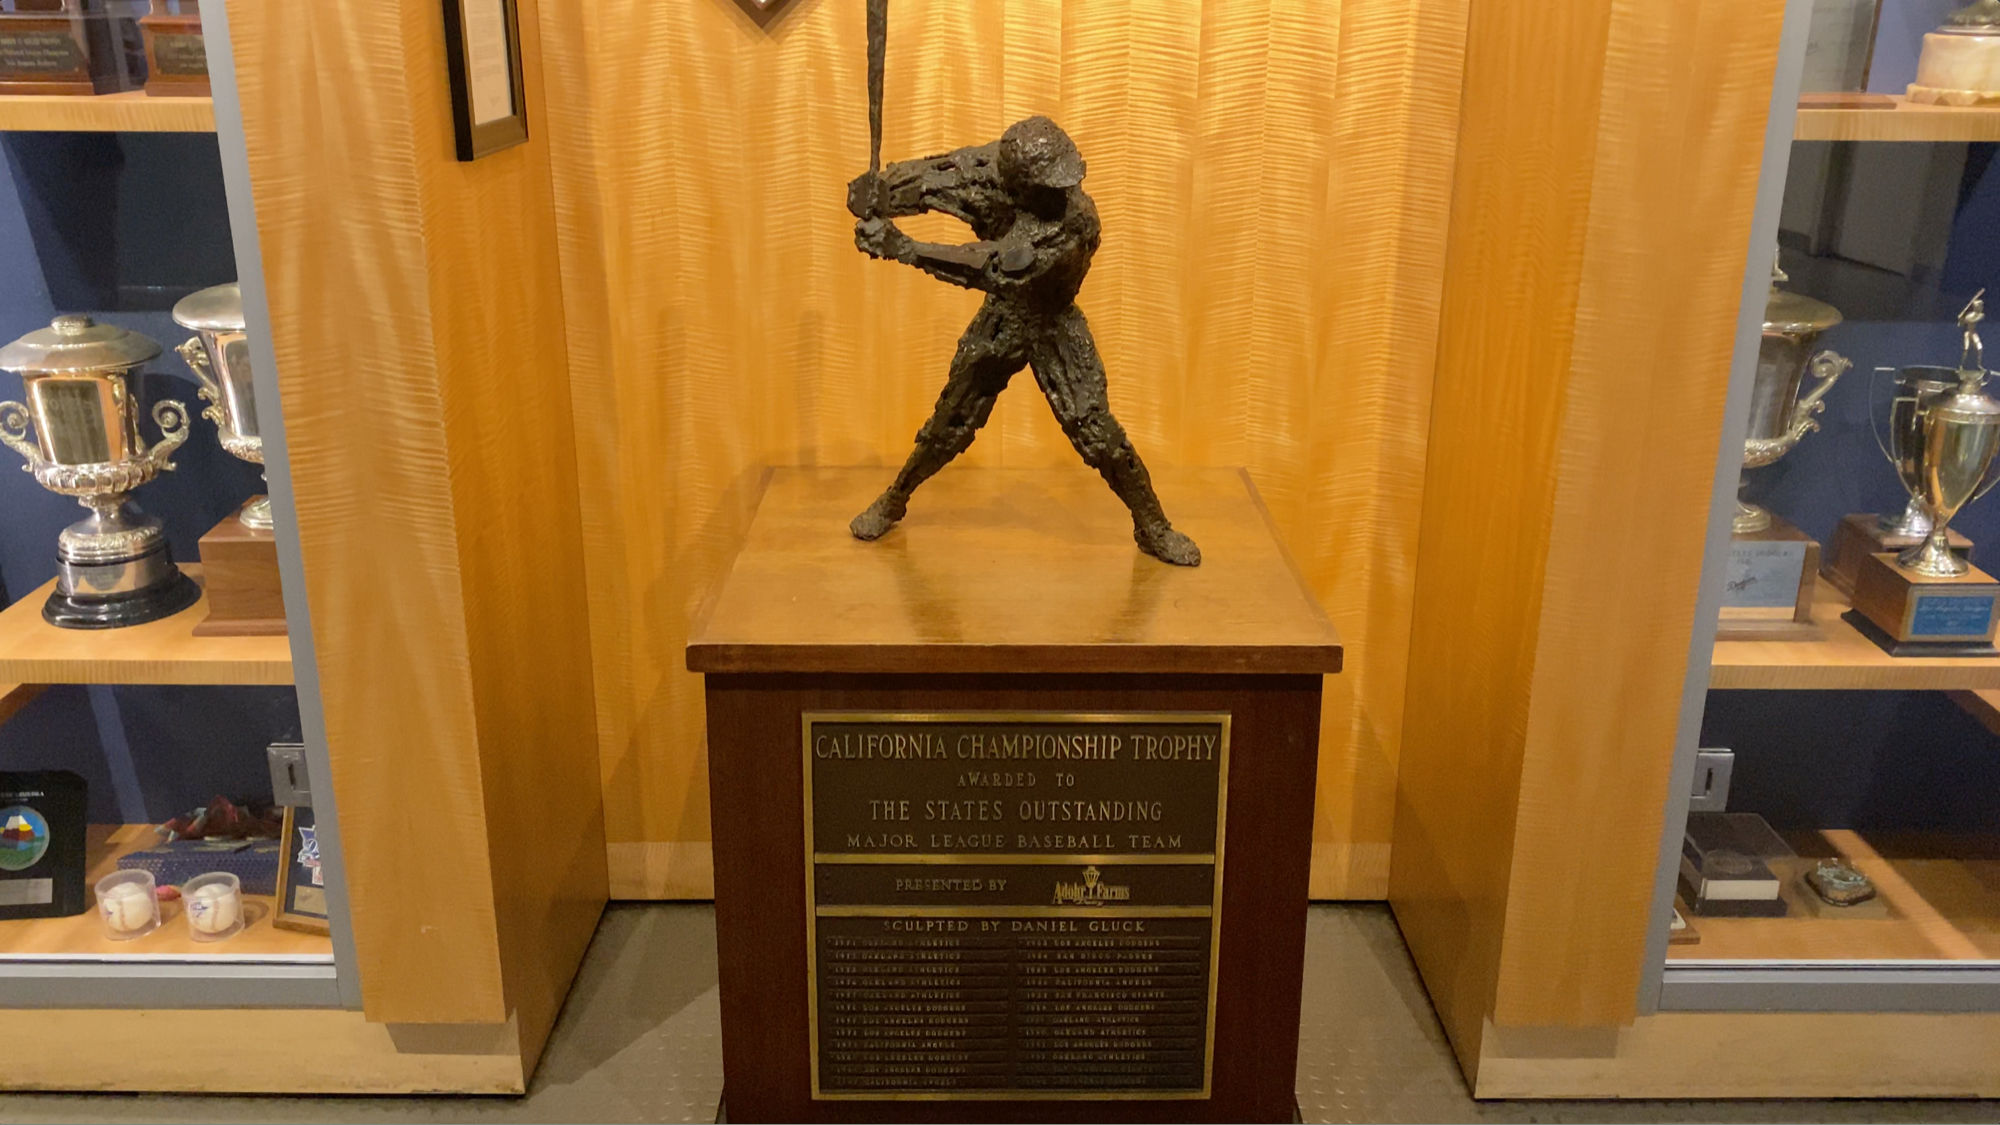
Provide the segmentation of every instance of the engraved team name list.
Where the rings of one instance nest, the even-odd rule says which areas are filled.
[[[1208,1094],[1229,722],[1223,714],[861,714],[833,712],[804,717],[806,812],[812,846],[808,875],[814,1096],[823,1098],[1200,1097]]]

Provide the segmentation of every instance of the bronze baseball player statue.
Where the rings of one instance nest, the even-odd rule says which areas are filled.
[[[1101,238],[1094,202],[1080,187],[1086,165],[1072,140],[1049,118],[1036,116],[1011,125],[997,142],[880,168],[881,100],[887,0],[867,0],[871,152],[870,169],[848,185],[848,208],[856,216],[855,245],[872,257],[905,263],[949,283],[986,293],[984,302],[958,343],[946,385],[908,460],[882,495],[850,523],[859,540],[878,539],[903,517],[913,490],[970,446],[1000,393],[1023,367],[1030,367],[1064,432],[1085,461],[1100,473],[1133,514],[1135,540],[1143,551],[1172,564],[1198,566],[1201,552],[1190,538],[1170,527],[1140,456],[1109,407],[1105,370],[1084,316],[1074,302]],[[952,215],[969,225],[978,241],[958,246],[915,241],[890,220],[931,211]]]

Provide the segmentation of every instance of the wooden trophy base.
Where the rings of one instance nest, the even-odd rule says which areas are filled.
[[[1720,640],[1798,641],[1819,639],[1820,631],[1811,618],[1814,585],[1819,567],[1820,545],[1790,522],[1773,514],[1771,525],[1762,531],[1735,534],[1731,544],[1727,579],[1716,639]]]
[[[1866,556],[1879,553],[1897,553],[1919,544],[1921,537],[1891,534],[1883,530],[1881,518],[1873,514],[1859,513],[1845,516],[1836,527],[1821,568],[1821,576],[1851,599],[1854,592],[1856,576]],[[1970,562],[1972,552],[1972,542],[1956,530],[1948,528],[1947,533],[1952,550]]]
[[[273,531],[249,528],[240,521],[240,510],[224,518],[198,541],[209,608],[208,617],[193,627],[194,636],[284,635],[287,630]]]
[[[1896,555],[1884,552],[1867,556],[1858,570],[1852,609],[1842,617],[1893,656],[1994,656],[1996,606],[2000,606],[2000,583],[1975,566],[1958,578],[1932,578],[1907,570],[1896,562]]]
[[[143,34],[149,76],[143,90],[149,96],[211,96],[211,87],[207,67],[201,21],[192,0],[183,0],[189,14],[149,14],[138,21]]]
[[[1247,476],[1232,470],[1160,470],[1152,477],[1167,510],[1204,551],[1199,568],[1169,566],[1136,550],[1127,511],[1090,470],[982,471],[956,465],[924,485],[901,524],[875,543],[853,540],[846,525],[887,483],[891,470],[774,470],[737,558],[687,645],[688,667],[705,675],[725,1084],[730,1121],[1293,1121],[1312,813],[1323,675],[1339,670],[1342,646],[1293,569]]]

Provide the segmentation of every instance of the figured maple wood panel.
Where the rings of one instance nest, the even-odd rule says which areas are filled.
[[[1736,338],[1746,260],[1763,257],[1749,242],[1785,4],[1780,0],[1715,0],[1667,5],[1611,0],[1565,401],[1553,451],[1554,473],[1499,984],[1493,1019],[1500,1026],[1621,1025],[1635,1016],[1693,620],[1711,506],[1716,448]],[[1634,379],[1635,355],[1658,377]],[[1606,566],[1607,550],[1632,565]]]
[[[454,160],[440,5],[424,0],[368,4],[230,5],[315,649],[317,654],[366,1011],[374,1020],[499,1025],[516,1016],[522,1053],[536,1054],[593,928],[606,889],[581,542],[548,145],[544,137],[470,164]],[[521,0],[529,120],[541,114],[537,4]]]
[[[1107,362],[1113,405],[1152,466],[1248,466],[1312,589],[1357,657],[1326,692],[1314,894],[1325,897],[1382,895],[1402,701],[1402,678],[1454,127],[1463,0],[1353,0],[1316,6],[1272,0],[1009,0],[1005,3],[898,0],[890,12],[883,155],[895,160],[995,138],[1013,119],[1044,112],[1062,122],[1083,149],[1106,234],[1081,300]],[[607,817],[621,892],[685,896],[706,890],[708,819],[699,679],[680,668],[687,626],[744,535],[763,465],[895,465],[933,403],[955,342],[980,298],[854,251],[842,188],[867,162],[863,21],[858,5],[796,5],[761,29],[726,0],[609,2],[544,7],[548,122],[553,141]],[[1013,467],[1073,466],[1075,457],[1026,374],[1005,394],[964,464]],[[910,224],[932,238],[955,237],[947,221]]]
[[[1630,1022],[1635,1004],[1736,316],[1783,3],[1697,2],[1663,6],[1627,0],[1573,0],[1531,5],[1472,0],[1421,550],[1391,888],[1399,919],[1456,1051],[1473,1072],[1489,1025],[1598,1027]]]

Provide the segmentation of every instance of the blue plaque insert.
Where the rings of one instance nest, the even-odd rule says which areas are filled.
[[[1969,594],[1915,593],[1907,633],[1911,638],[1985,638],[1992,630],[1995,598],[1992,593]]]

